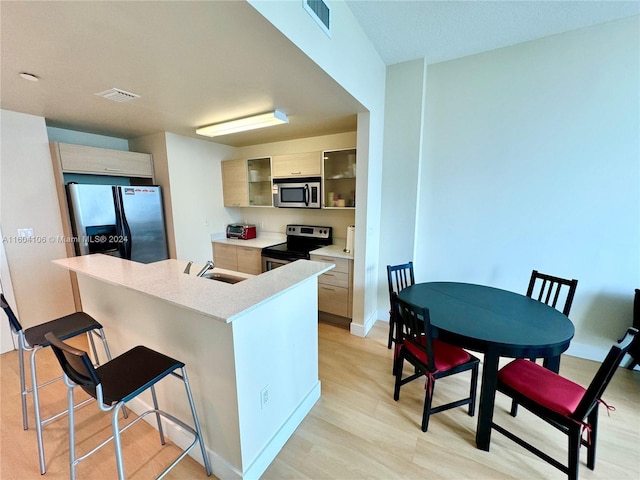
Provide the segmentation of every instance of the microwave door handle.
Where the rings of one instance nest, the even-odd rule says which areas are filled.
[[[305,184],[304,191],[305,189],[305,206],[309,207],[310,195],[310,189],[308,184]]]

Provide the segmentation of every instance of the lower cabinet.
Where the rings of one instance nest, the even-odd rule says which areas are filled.
[[[335,268],[318,277],[318,307],[320,311],[335,315],[349,319],[352,317],[352,260],[344,258],[332,257],[321,255],[311,255],[311,260],[333,263],[336,265]]]
[[[244,273],[256,275],[260,274],[262,269],[261,260],[261,248],[239,246],[230,244],[213,242],[213,255],[215,266],[221,268]]]

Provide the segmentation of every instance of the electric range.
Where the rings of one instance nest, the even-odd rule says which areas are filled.
[[[283,243],[268,247],[262,248],[262,271],[265,272],[297,260],[310,258],[310,252],[321,247],[331,245],[333,241],[332,236],[332,227],[292,224],[286,226],[287,241]]]

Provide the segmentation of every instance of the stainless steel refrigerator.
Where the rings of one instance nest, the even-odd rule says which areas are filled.
[[[98,253],[108,254],[142,263],[150,263],[168,258],[168,252],[162,200],[161,188],[157,186],[124,186],[94,185],[71,183],[67,185],[67,191],[76,252],[79,255]]]

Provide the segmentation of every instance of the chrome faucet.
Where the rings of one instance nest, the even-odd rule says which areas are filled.
[[[214,262],[210,260],[208,260],[202,269],[196,274],[198,277],[202,277],[207,271],[214,268]]]
[[[190,270],[191,266],[193,263],[193,261],[189,261],[187,264],[183,273],[188,274],[190,274]]]

